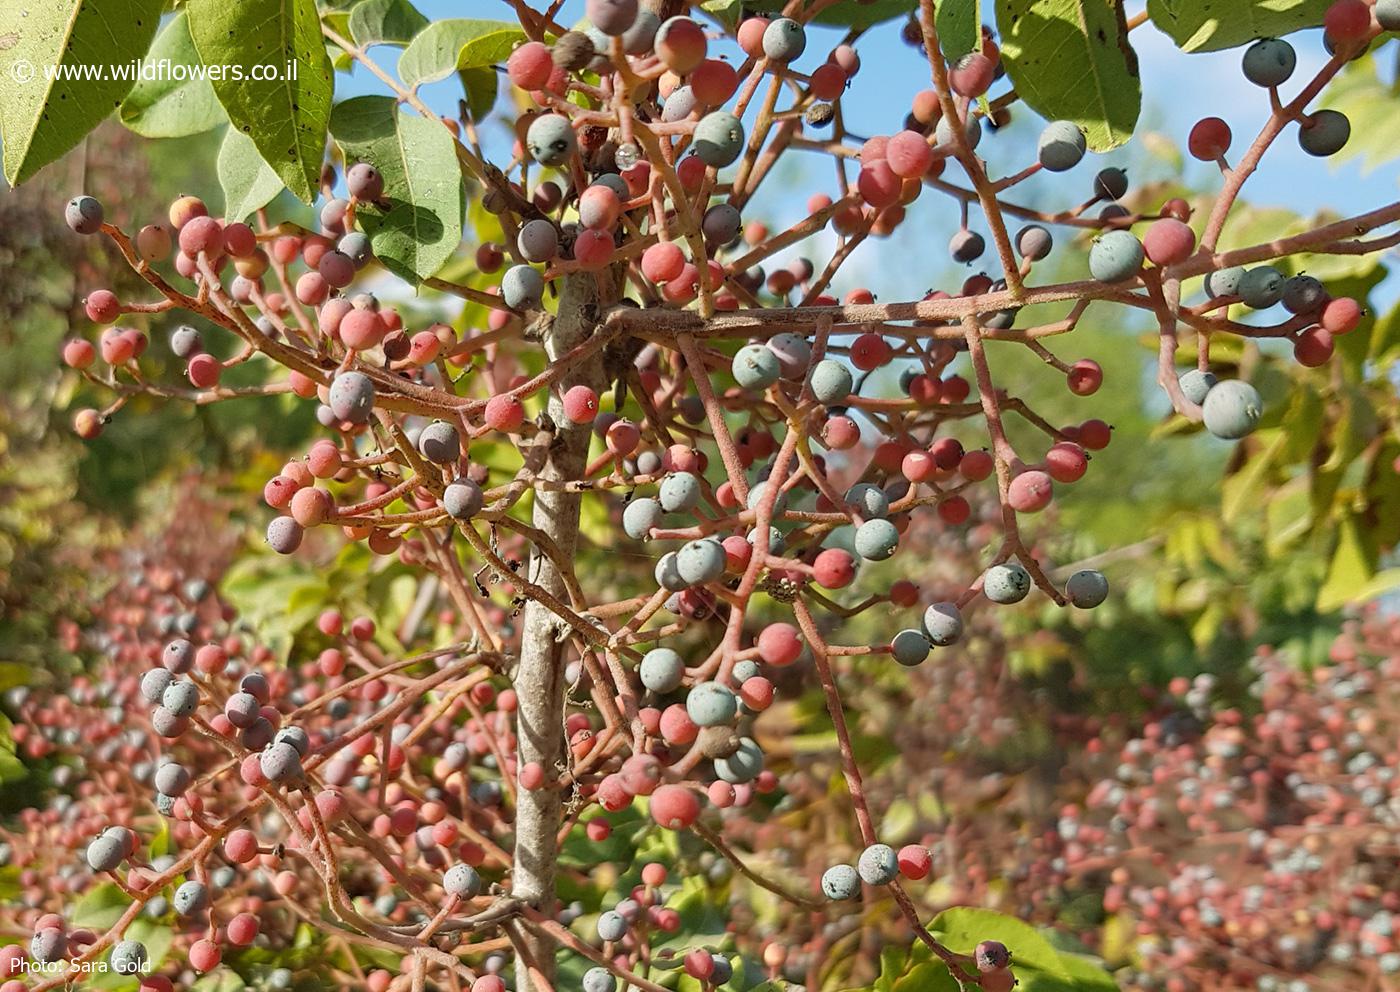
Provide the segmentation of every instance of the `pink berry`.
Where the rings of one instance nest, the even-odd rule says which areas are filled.
[[[1021,473],[1012,480],[1008,490],[1008,503],[1016,512],[1029,513],[1038,512],[1048,506],[1053,496],[1053,481],[1047,473],[1039,470],[1030,470]]]

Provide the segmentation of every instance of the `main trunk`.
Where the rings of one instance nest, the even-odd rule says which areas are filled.
[[[524,609],[521,655],[514,683],[518,699],[518,757],[520,765],[538,761],[549,780],[566,767],[564,716],[564,645],[559,638],[561,624],[549,609],[531,600]],[[514,864],[511,881],[512,894],[547,913],[554,913],[558,831],[562,822],[562,797],[556,788],[519,791],[516,809]],[[551,393],[547,410],[558,431],[540,476],[550,480],[582,479],[588,455],[592,427],[568,423],[559,397],[573,385],[586,385],[601,393],[605,387],[601,355],[596,355],[571,367]],[[568,276],[564,281],[557,317],[544,336],[544,348],[554,362],[593,333],[599,308],[598,279],[586,273]],[[534,495],[533,524],[552,539],[566,562],[574,557],[578,529],[581,495],[539,490]],[[532,549],[529,576],[557,599],[568,601],[563,578],[549,558],[537,549]],[[517,940],[546,978],[553,981],[554,946],[517,930]],[[537,992],[521,956],[517,955],[515,988],[521,992]]]

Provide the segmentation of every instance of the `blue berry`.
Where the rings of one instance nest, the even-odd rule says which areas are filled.
[[[614,911],[609,911],[600,915],[597,924],[597,932],[600,939],[610,942],[621,940],[626,934],[628,927],[627,922],[623,916]]]
[[[1282,299],[1285,280],[1281,273],[1270,266],[1260,266],[1246,272],[1240,282],[1238,292],[1243,302],[1253,309],[1260,310],[1270,308]]]
[[[190,680],[177,680],[168,685],[162,695],[162,706],[176,716],[190,716],[197,710],[200,699],[200,693],[198,687]]]
[[[1239,295],[1239,287],[1246,271],[1243,266],[1236,266],[1214,271],[1206,275],[1204,282],[1204,287],[1208,296],[1213,299],[1220,297],[1231,297]]]
[[[654,570],[654,578],[660,587],[671,592],[681,592],[690,586],[680,574],[678,566],[678,557],[676,552],[672,551],[665,554],[658,560]]]
[[[109,960],[112,972],[123,975],[143,975],[147,967],[148,953],[145,945],[139,941],[127,939],[116,944],[110,953]]]
[[[873,484],[861,482],[857,483],[848,490],[844,497],[846,504],[863,518],[868,519],[888,517],[889,511],[889,501],[883,490]]]
[[[1306,124],[1300,124],[1298,135],[1300,147],[1309,154],[1316,157],[1328,157],[1337,153],[1345,146],[1351,136],[1351,127],[1349,119],[1341,112],[1327,109],[1312,112],[1310,121]]]

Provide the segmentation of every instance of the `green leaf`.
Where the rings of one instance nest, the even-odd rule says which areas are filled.
[[[1364,528],[1363,522],[1354,515],[1348,515],[1339,526],[1338,544],[1334,552],[1325,583],[1318,593],[1317,608],[1320,612],[1329,612],[1353,603],[1362,603],[1400,584],[1400,569],[1390,569],[1377,573],[1376,568],[1378,553]]]
[[[490,114],[498,95],[500,78],[497,72],[489,67],[474,67],[462,70],[458,73],[465,92],[469,115],[478,122]]]
[[[1050,120],[1063,119],[1075,122],[1084,130],[1089,148],[1101,152],[1118,146],[1130,139],[1140,113],[1141,93],[1137,56],[1129,44],[1122,0],[995,0],[1003,60],[1019,95],[1031,108]]]
[[[411,87],[443,79],[457,70],[490,65],[506,58],[515,46],[527,38],[520,26],[509,22],[472,19],[448,19],[434,22],[414,38],[400,57],[398,71],[403,82]]]
[[[333,88],[332,71],[322,40],[319,17],[313,0],[189,0],[190,31],[204,65],[229,67],[211,82],[234,127],[250,136],[263,158],[298,198],[311,203],[318,189]],[[249,77],[254,66],[275,66],[279,79],[233,79],[239,73]]]
[[[91,928],[100,932],[111,927],[131,904],[131,899],[113,883],[105,882],[87,891],[73,907],[69,917],[72,926]]]
[[[935,10],[935,21],[942,53],[950,60],[956,60],[978,49],[981,41],[981,27],[979,0],[937,0]]]
[[[429,21],[407,0],[362,0],[350,10],[348,29],[355,43],[364,48],[379,44],[388,44],[401,47],[408,45],[417,34],[429,25]]]
[[[137,134],[151,138],[177,137],[205,132],[225,121],[226,117],[193,44],[185,10],[175,14],[156,38],[143,64],[152,67],[153,79],[138,79],[119,109],[119,118],[124,125]],[[185,67],[188,71],[183,78],[175,78],[174,67]]]
[[[452,254],[460,241],[465,192],[451,135],[441,123],[403,112],[392,97],[362,96],[336,105],[330,127],[348,162],[369,161],[384,175],[386,209],[366,203],[356,215],[369,237],[376,257],[390,270],[407,279],[425,278],[435,273]]]
[[[1246,44],[1260,38],[1279,37],[1298,30],[1319,25],[1332,0],[1176,0],[1148,0],[1147,11],[1154,24],[1171,38],[1180,49],[1190,52],[1216,51]]]
[[[225,216],[230,221],[242,221],[250,214],[270,203],[285,187],[281,177],[263,160],[251,138],[230,126],[219,149],[216,169],[225,200]]]
[[[910,14],[918,9],[918,0],[874,0],[870,3],[859,0],[844,0],[822,10],[814,19],[816,23],[863,29],[879,23]],[[786,6],[786,0],[751,0],[740,5],[744,9],[757,11],[778,12]]]
[[[1369,55],[1348,64],[1323,92],[1321,106],[1343,112],[1353,121],[1366,120],[1367,126],[1354,129],[1352,136],[1343,149],[1328,161],[1337,164],[1361,157],[1363,175],[1400,156],[1400,120],[1394,115],[1375,115],[1372,110],[1375,106],[1388,104],[1396,96],[1391,87],[1379,77],[1376,57]]]
[[[77,145],[130,92],[136,77],[130,65],[144,56],[159,25],[163,0],[50,0],[42,3],[7,3],[0,14],[0,79],[4,80],[4,98],[0,100],[0,140],[3,144],[3,169],[10,186],[17,186]],[[86,66],[127,70],[122,78],[88,79],[57,79],[57,68],[72,71]]]
[[[929,925],[929,929],[950,949],[959,954],[971,954],[982,940],[999,940],[1010,950],[1019,975],[1022,967],[1030,967],[1062,980],[1068,980],[1069,976],[1060,958],[1060,953],[1033,927],[1016,918],[985,909],[965,907],[958,907],[939,913]]]

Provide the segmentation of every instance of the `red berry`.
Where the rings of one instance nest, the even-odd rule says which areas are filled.
[[[579,384],[568,389],[561,400],[565,415],[572,423],[579,424],[591,423],[597,416],[599,405],[598,395],[595,390],[585,385]]]
[[[509,431],[516,429],[524,422],[524,408],[519,399],[507,394],[498,394],[488,401],[484,414],[485,423],[494,430]]]
[[[1176,264],[1189,258],[1195,249],[1196,239],[1194,231],[1186,224],[1173,218],[1163,218],[1154,222],[1144,234],[1143,244],[1147,257],[1155,264],[1161,266]]]
[[[1216,117],[1206,117],[1195,124],[1188,137],[1188,149],[1193,157],[1203,161],[1215,161],[1227,152],[1233,139],[1230,127],[1223,119]]]
[[[1101,387],[1103,380],[1103,371],[1097,362],[1088,359],[1076,362],[1071,368],[1067,375],[1067,386],[1076,395],[1083,396],[1092,395]]]
[[[1339,297],[1328,302],[1322,311],[1319,322],[1323,329],[1334,335],[1342,335],[1356,329],[1363,315],[1363,311],[1358,301],[1347,297]]]
[[[671,829],[682,829],[691,826],[699,816],[701,809],[699,796],[685,785],[667,784],[657,788],[650,798],[650,813],[659,825]]]

